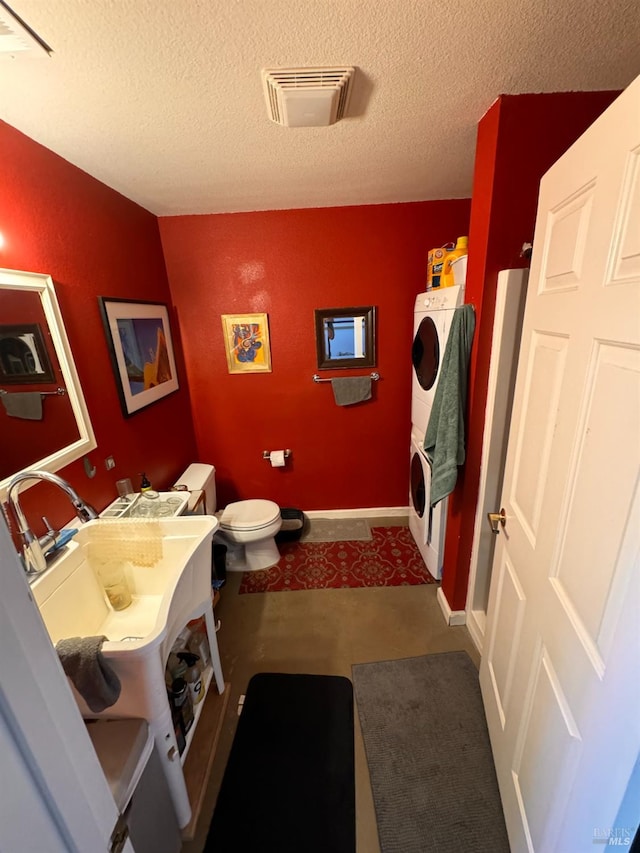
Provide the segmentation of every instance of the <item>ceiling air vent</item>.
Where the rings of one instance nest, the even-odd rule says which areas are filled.
[[[327,126],[333,124],[345,116],[355,74],[355,67],[337,67],[295,68],[279,68],[263,69],[262,76],[269,118],[278,124],[289,127],[306,127]]]

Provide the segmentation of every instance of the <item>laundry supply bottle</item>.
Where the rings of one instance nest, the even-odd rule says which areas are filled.
[[[200,657],[200,664],[201,672],[210,663],[210,653],[206,625],[204,617],[200,617],[187,625],[193,629],[188,644],[188,651]]]
[[[179,652],[177,657],[186,663],[187,669],[186,673],[184,677],[188,685],[191,702],[194,707],[202,700],[204,693],[200,668],[198,664],[200,657],[196,654],[189,652]]]
[[[428,254],[427,271],[427,290],[436,289],[441,286],[441,279],[443,268],[445,258],[448,252],[454,249],[454,243],[448,243],[441,247],[431,249]]]
[[[454,248],[446,253],[444,259],[442,267],[440,287],[449,287],[455,285],[454,272],[452,266],[453,262],[463,256],[468,254],[468,236],[458,237]]]
[[[193,709],[188,684],[182,677],[174,680],[171,686],[172,702],[173,706],[180,715],[181,723],[185,738],[192,725],[194,720]]]

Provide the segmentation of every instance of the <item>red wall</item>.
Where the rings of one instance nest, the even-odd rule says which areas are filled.
[[[6,241],[0,251],[0,267],[51,274],[98,443],[90,457],[97,470],[95,478],[87,479],[80,461],[60,472],[85,498],[101,509],[116,496],[115,480],[129,475],[137,485],[137,474],[144,469],[156,487],[169,486],[187,463],[196,457],[195,441],[189,410],[189,399],[175,319],[173,326],[181,379],[180,391],[125,420],[121,412],[96,297],[100,295],[171,303],[156,217],[4,123],[0,122],[0,229]],[[33,523],[45,512],[53,524],[63,524],[72,514],[67,500],[52,487],[38,485],[25,494],[24,504]],[[114,456],[117,468],[106,472],[104,461],[109,454]],[[0,452],[11,455],[11,448],[4,446]]]
[[[501,96],[479,123],[472,200],[466,301],[476,306],[476,331],[470,366],[471,389],[469,407],[467,458],[449,507],[442,588],[453,611],[465,608],[478,491],[489,364],[498,272],[502,269],[524,267],[528,265],[520,256],[522,244],[533,240],[539,183],[542,176],[617,96],[618,92],[592,92]]]
[[[0,230],[6,238],[0,261],[4,267],[52,274],[99,445],[90,456],[98,475],[88,480],[79,461],[61,473],[100,509],[115,496],[115,480],[145,470],[157,487],[168,486],[195,457],[216,464],[221,505],[236,498],[264,496],[304,510],[407,505],[410,402],[410,351],[413,301],[424,287],[427,250],[469,231],[470,247],[467,299],[477,307],[477,329],[472,356],[467,461],[450,504],[443,589],[453,610],[464,608],[477,493],[497,271],[524,264],[519,254],[523,242],[532,238],[539,177],[607,106],[616,92],[502,96],[480,122],[470,230],[469,200],[170,218],[158,219],[4,123],[0,123]],[[121,414],[97,302],[98,295],[175,303],[172,320],[181,384],[177,393],[126,420]],[[316,370],[313,309],[376,304],[379,383],[374,384],[372,402],[345,408],[334,406],[330,387],[311,382]],[[222,313],[263,312],[269,313],[273,368],[272,374],[228,375],[220,319]],[[57,524],[69,519],[69,505],[43,485],[29,491],[24,502]],[[261,451],[288,447],[294,452],[285,469],[271,469]],[[113,454],[118,467],[107,473],[103,459]],[[352,375],[360,371],[327,372],[323,375]],[[181,337],[187,366],[182,362]]]
[[[427,250],[468,232],[469,199],[404,204],[161,218],[160,228],[171,289],[181,327],[200,460],[216,465],[219,506],[237,498],[262,497],[305,510],[405,506],[408,502],[411,374],[410,361],[414,299],[425,286]],[[341,409],[334,403],[331,386],[311,381],[317,369],[314,329],[314,308],[377,305],[377,367],[382,379],[374,384],[372,401]],[[241,375],[227,373],[220,314],[268,312],[272,352],[272,373]],[[285,448],[294,452],[284,469],[271,469],[262,451]],[[363,370],[323,371],[322,376],[361,375]]]

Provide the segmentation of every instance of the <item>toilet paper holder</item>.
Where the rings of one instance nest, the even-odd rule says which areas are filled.
[[[269,460],[270,456],[273,451],[272,451],[267,450],[263,451],[263,459]],[[292,455],[292,451],[289,449],[285,449],[284,452],[284,458],[288,458]]]

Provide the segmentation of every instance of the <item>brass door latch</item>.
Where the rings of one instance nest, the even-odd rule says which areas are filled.
[[[497,535],[500,534],[499,525],[504,528],[507,520],[506,514],[504,508],[501,508],[500,513],[493,513],[489,512],[487,515],[491,528],[492,532]]]

